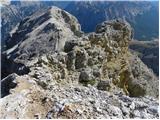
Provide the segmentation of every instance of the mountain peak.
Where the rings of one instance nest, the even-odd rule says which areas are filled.
[[[51,6],[50,8],[49,6],[49,11],[53,11],[57,10],[61,11],[61,9],[55,6]]]
[[[7,43],[7,48],[8,48],[11,54],[16,48],[15,46],[19,45],[20,48],[23,48],[23,52],[27,53],[28,55],[28,51],[32,45],[32,49],[34,52],[38,50],[40,54],[42,50],[43,52],[41,53],[45,53],[44,51],[50,52],[53,52],[62,49],[64,45],[65,41],[66,41],[71,38],[77,37],[76,34],[81,31],[80,28],[80,24],[79,24],[77,19],[70,14],[54,6],[53,6],[47,10],[41,13],[36,13],[31,16],[28,17],[22,21],[20,23],[15,31],[8,40]],[[12,50],[9,49],[11,49],[12,47]]]

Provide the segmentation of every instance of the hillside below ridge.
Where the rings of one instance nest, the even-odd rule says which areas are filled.
[[[130,46],[128,47],[132,50],[131,51],[135,52],[135,54],[137,54],[140,59],[148,66],[148,68],[152,69],[154,73],[158,76],[159,76],[159,40],[149,41],[142,41],[132,40],[134,41],[130,42]]]
[[[84,34],[77,19],[67,12],[56,7],[52,7],[44,12],[36,15],[36,13],[20,22],[16,29],[7,41],[7,49],[3,54],[2,69],[6,77],[2,81],[2,88],[1,109],[0,118],[76,118],[136,118],[159,118],[158,109],[158,79],[150,69],[141,61],[137,55],[132,54],[129,50],[129,44],[132,40],[133,33],[130,25],[125,21],[120,19],[116,20],[105,21],[97,25],[95,32]]]

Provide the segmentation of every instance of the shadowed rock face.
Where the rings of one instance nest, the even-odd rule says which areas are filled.
[[[24,31],[24,37],[17,38],[18,42],[14,41],[14,33],[8,42],[9,48],[5,53],[6,61],[10,61],[18,65],[12,69],[8,65],[8,69],[18,73],[14,68],[18,69],[22,72],[24,67],[21,66],[22,64],[29,69],[26,75],[19,74],[10,83],[15,80],[17,86],[11,87],[4,89],[10,94],[1,99],[2,103],[0,107],[4,108],[0,116],[4,118],[85,118],[158,118],[157,106],[158,102],[153,97],[158,98],[158,79],[142,62],[137,56],[131,54],[128,49],[129,43],[132,38],[132,30],[129,24],[123,20],[116,20],[106,21],[98,25],[97,24],[96,32],[85,34],[80,31],[80,26],[76,19],[68,13],[56,7],[52,7],[46,12],[34,15],[22,22],[20,24],[15,33],[21,36]],[[9,78],[9,82],[11,77],[8,77],[2,80],[5,87]],[[141,97],[139,98],[130,98],[132,97]],[[9,111],[5,112],[7,108]],[[145,97],[147,96],[153,96],[151,97]]]
[[[16,80],[15,82],[16,76],[16,74],[10,74],[10,75],[6,77],[6,78],[1,81],[1,94],[2,92],[1,97],[3,97],[9,94],[10,93],[10,89],[12,89],[16,87],[17,85]]]

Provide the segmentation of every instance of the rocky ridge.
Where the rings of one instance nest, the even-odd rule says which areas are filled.
[[[4,54],[8,63],[9,60],[15,66],[9,69],[9,73],[15,72],[20,75],[12,74],[2,80],[2,91],[4,91],[1,103],[2,112],[0,114],[1,118],[158,118],[158,103],[157,99],[158,95],[158,79],[142,62],[138,57],[131,54],[128,49],[129,43],[132,39],[132,30],[129,24],[121,20],[106,21],[98,25],[94,33],[85,34],[80,30],[80,26],[75,17],[64,11],[56,7],[52,7],[46,12],[39,15],[36,14],[28,18],[21,22],[16,31],[8,42],[8,49]],[[23,68],[28,68],[27,74],[23,72],[27,69]],[[6,87],[5,84],[10,85],[10,87]],[[17,42],[13,38],[17,38]]]
[[[4,68],[5,73],[10,73],[15,72],[21,74],[25,71],[29,71],[28,70],[24,65],[28,61],[42,55],[47,53],[51,54],[62,49],[65,43],[65,41],[76,38],[77,36],[75,35],[79,34],[78,31],[80,31],[80,26],[77,20],[74,16],[72,16],[66,12],[56,7],[52,7],[46,12],[38,12],[33,15],[32,16],[25,19],[15,28],[14,32],[10,35],[10,39],[7,40],[6,44],[7,50],[3,53],[2,57],[7,55],[7,57],[1,60],[7,61],[6,59],[8,59],[7,67],[6,65],[2,66],[2,68]],[[8,65],[12,66],[8,72]],[[19,70],[19,67],[21,67],[21,70]],[[3,77],[3,72],[2,75]]]

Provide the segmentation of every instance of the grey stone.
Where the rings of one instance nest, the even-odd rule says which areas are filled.
[[[78,50],[76,54],[75,67],[77,69],[83,68],[87,66],[88,59],[88,55],[84,48],[80,48],[80,50]]]
[[[77,41],[76,40],[72,40],[70,41],[66,41],[64,48],[65,53],[66,52],[68,52],[72,51],[75,46],[78,45]]]
[[[159,110],[158,107],[154,106],[150,106],[148,109],[148,111],[154,114],[159,114]]]
[[[70,70],[74,70],[75,69],[75,65],[76,53],[73,51],[72,51],[68,53],[67,56],[67,68]]]
[[[108,80],[103,81],[105,80],[101,81],[100,81],[97,86],[98,89],[101,90],[109,91],[111,87],[111,82],[112,81]]]
[[[93,77],[92,69],[88,68],[84,68],[86,69],[82,69],[81,73],[80,71],[79,82],[86,84],[94,84],[95,83],[95,79]]]

